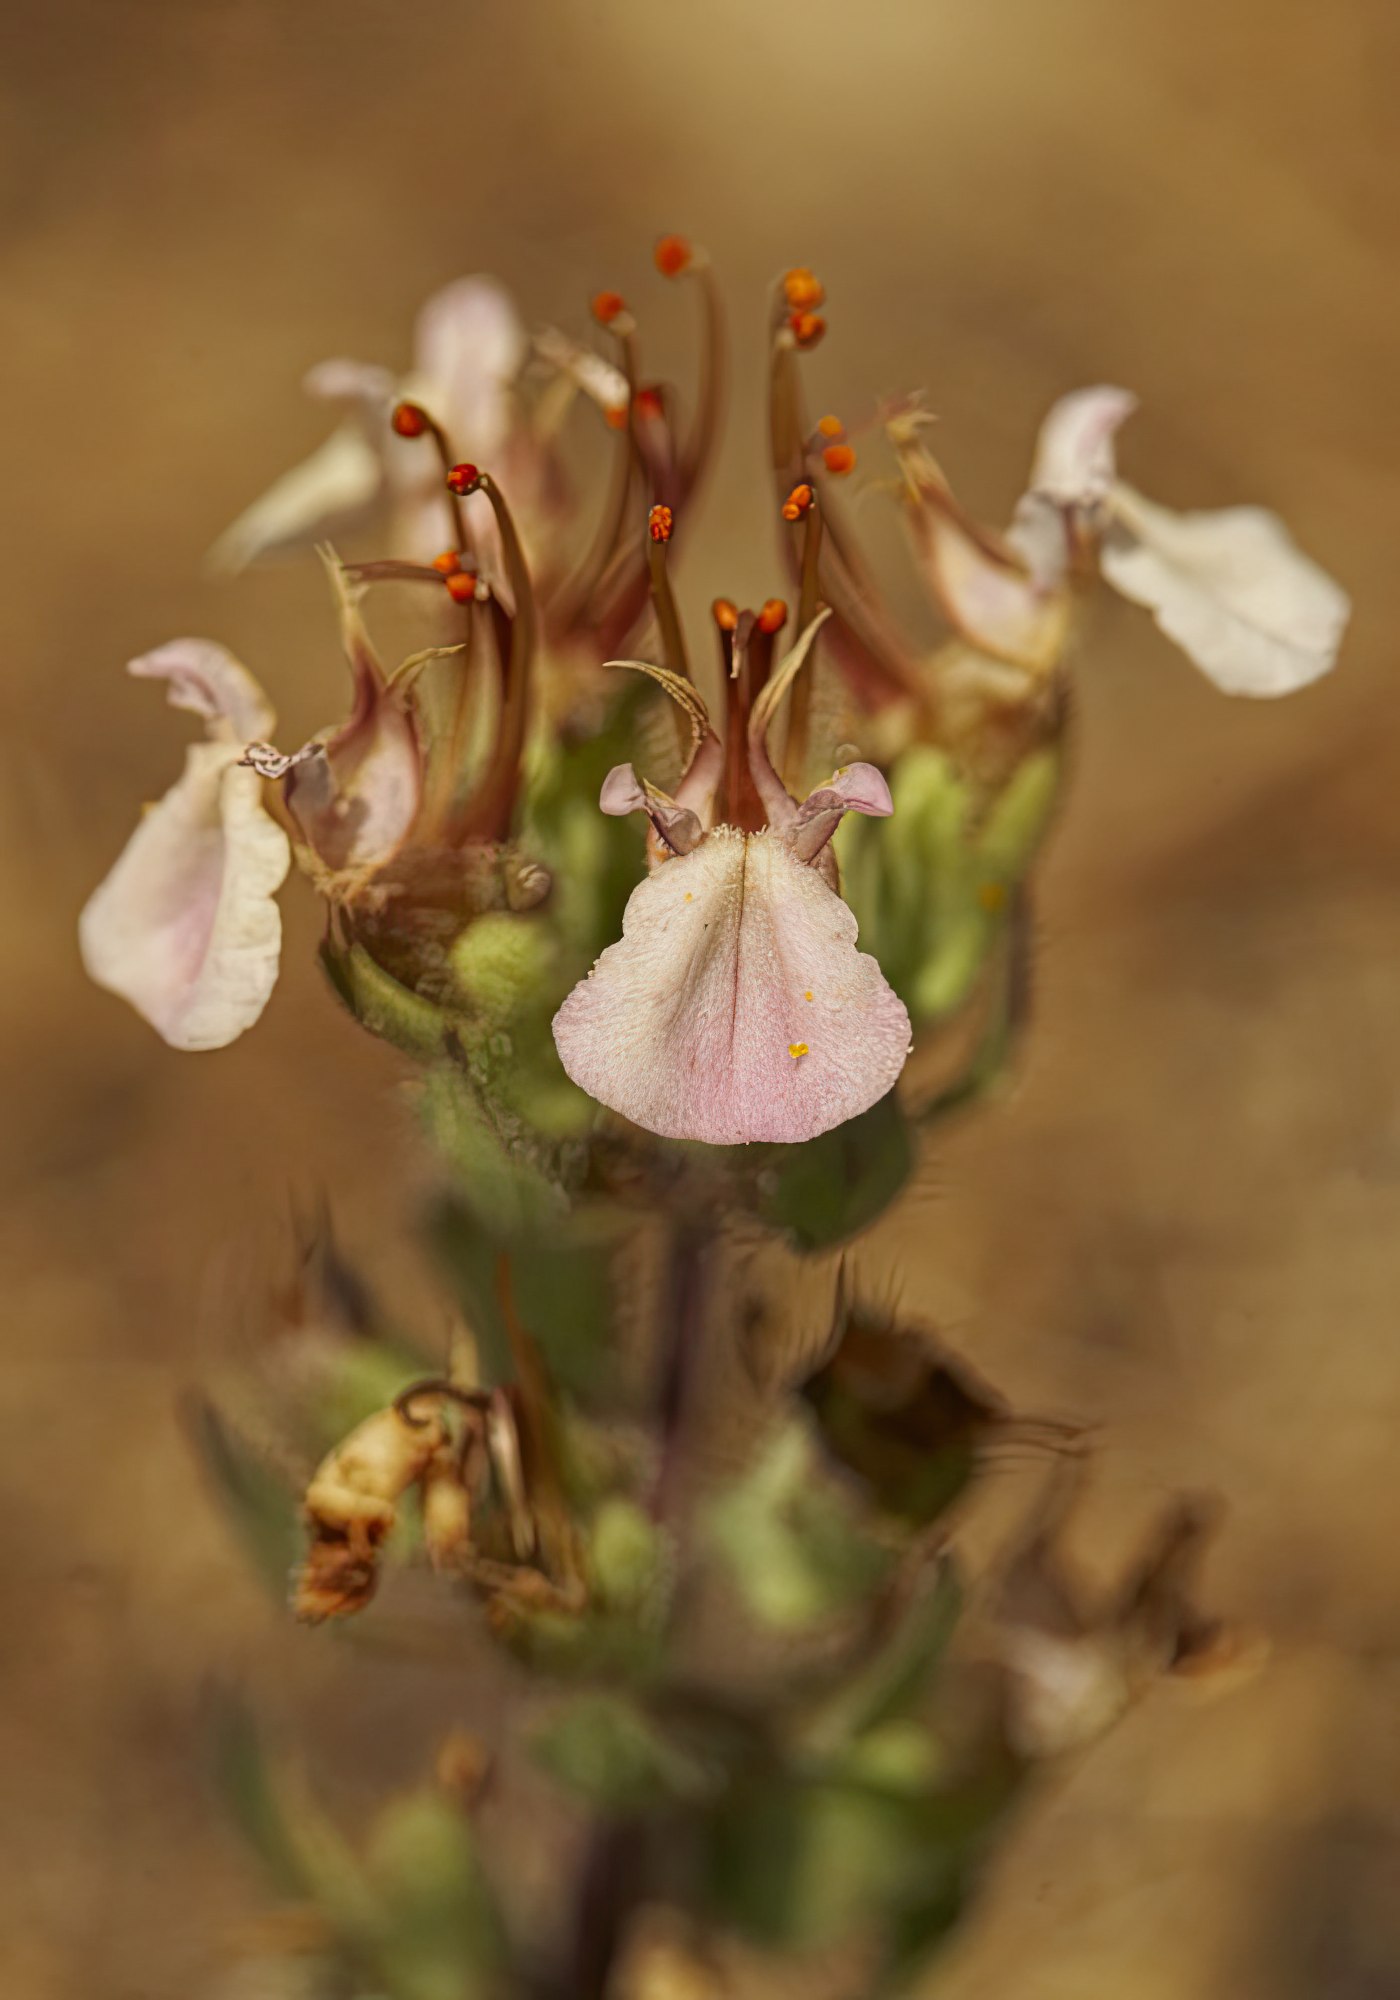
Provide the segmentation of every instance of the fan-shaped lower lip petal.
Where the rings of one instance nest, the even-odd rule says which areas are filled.
[[[780,839],[722,828],[639,884],[628,903],[622,940],[607,949],[555,1016],[554,1035],[566,1071],[582,1089],[633,1122],[661,1135],[718,1144],[804,1141],[849,1120],[888,1092],[899,1076],[910,1046],[909,1017],[872,958],[856,950],[856,919],[815,870],[795,858]]]

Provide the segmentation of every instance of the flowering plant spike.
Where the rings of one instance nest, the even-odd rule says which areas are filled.
[[[1003,533],[973,519],[931,453],[921,397],[887,402],[863,425],[806,412],[802,361],[839,323],[810,267],[785,271],[769,301],[769,516],[790,596],[713,601],[711,659],[694,656],[674,574],[721,425],[725,338],[719,283],[701,247],[668,234],[654,262],[700,304],[701,365],[690,397],[644,367],[642,312],[601,287],[583,325],[527,335],[495,281],[464,278],[423,308],[411,370],[326,362],[308,384],[348,410],[332,440],[252,506],[217,545],[223,567],[319,540],[350,684],[344,719],[287,748],[253,676],[213,639],[176,639],[130,664],[203,724],[176,785],[147,813],[79,918],[85,965],[179,1050],[224,1048],[258,1020],[276,985],[282,935],[276,895],[294,864],[325,906],[322,961],[336,999],[402,1056],[437,1168],[425,1223],[451,1331],[383,1306],[325,1214],[298,1223],[294,1271],[256,1303],[256,1338],[191,1401],[188,1426],[214,1492],[291,1614],[408,1653],[449,1643],[466,1724],[421,1747],[423,1771],[351,1834],[238,1700],[216,1716],[214,1756],[231,1809],[300,1913],[295,1988],[307,2000],[606,2000],[767,1995],[799,1975],[817,2000],[907,1993],[974,1902],[986,1862],[1044,1767],[1081,1753],[1151,1688],[1182,1678],[1218,1687],[1258,1660],[1262,1644],[1200,1610],[1197,1573],[1218,1513],[1201,1497],[1171,1503],[1121,1583],[1094,1601],[1064,1548],[1090,1452],[1072,1417],[1024,1413],[904,1301],[893,1228],[880,1265],[865,1232],[900,1202],[947,1117],[995,1096],[1031,1020],[1034,867],[1063,799],[1070,658],[1082,602],[1099,577],[1139,604],[1225,692],[1279,696],[1328,671],[1348,616],[1341,590],[1260,510],[1173,515],[1119,478],[1115,439],[1134,398],[1103,386],[1062,398],[1043,425],[1027,490]],[[883,447],[938,628],[915,635],[883,600],[842,497]],[[1040,1459],[1014,1544],[975,1579],[957,1550],[989,1463]],[[410,595],[433,641],[403,659],[382,650],[385,601]],[[262,1951],[225,1992],[282,1992],[290,1972]],[[511,1702],[481,1699],[490,1648],[514,1662]]]

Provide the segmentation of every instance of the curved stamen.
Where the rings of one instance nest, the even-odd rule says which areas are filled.
[[[454,465],[447,479],[452,491],[463,496],[482,491],[490,501],[500,536],[505,571],[513,599],[514,610],[507,615],[493,592],[491,603],[500,620],[497,639],[506,641],[502,653],[502,698],[494,749],[484,780],[451,824],[453,838],[503,838],[508,834],[520,780],[529,709],[530,679],[536,643],[536,609],[532,582],[520,538],[507,503],[492,477],[471,464]]]

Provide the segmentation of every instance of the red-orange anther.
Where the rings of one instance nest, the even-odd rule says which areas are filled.
[[[789,320],[789,325],[797,346],[805,349],[816,345],[826,332],[826,321],[820,314],[806,310],[793,312]]]
[[[445,551],[432,559],[432,567],[446,577],[450,576],[461,569],[461,561],[460,554],[456,551]]]
[[[821,434],[829,439],[838,440],[844,436],[844,427],[840,419],[834,415],[829,414],[822,417],[818,422],[817,429]]]
[[[459,495],[465,495],[474,491],[478,485],[481,475],[478,467],[470,463],[463,462],[453,466],[447,475],[446,483],[450,490]]]
[[[809,312],[823,303],[825,299],[824,287],[808,267],[795,267],[784,273],[783,284],[784,295],[789,308],[794,312]]]
[[[673,278],[686,270],[692,261],[693,251],[691,244],[685,237],[677,234],[669,234],[661,237],[655,245],[654,256],[656,267],[664,277]]]
[[[716,598],[711,605],[711,614],[716,625],[722,632],[732,632],[737,629],[739,614],[737,607],[732,601],[724,598]]]
[[[825,447],[822,454],[824,464],[828,472],[835,476],[842,476],[848,473],[854,468],[856,461],[856,451],[847,443],[833,443]]]
[[[466,605],[474,600],[477,582],[477,578],[468,572],[459,570],[444,577],[448,593],[456,603]]]
[[[418,405],[409,401],[401,401],[395,405],[391,418],[392,429],[401,437],[416,438],[423,435],[429,427],[429,420],[425,411]]]
[[[637,391],[634,400],[636,412],[639,418],[658,419],[664,415],[664,406],[660,392],[655,387],[644,387]]]
[[[769,635],[777,633],[786,624],[788,616],[788,607],[782,599],[772,598],[765,602],[758,613],[757,622],[759,629]]]
[[[652,506],[648,516],[648,528],[652,541],[658,543],[667,543],[671,538],[673,527],[673,514],[671,508],[662,504]]]
[[[608,427],[620,431],[626,429],[628,418],[628,413],[625,406],[607,406],[604,411],[604,420]]]
[[[812,504],[813,490],[809,484],[801,483],[792,489],[782,507],[782,517],[789,521],[797,521],[806,513]]]
[[[591,310],[594,317],[601,325],[609,326],[626,311],[625,301],[620,293],[614,290],[604,290],[597,293],[591,301]]]

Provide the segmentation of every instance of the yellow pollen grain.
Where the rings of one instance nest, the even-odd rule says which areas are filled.
[[[813,1001],[814,996],[812,990],[806,990],[804,994],[804,999],[809,1003]]]
[[[693,892],[685,892],[685,901],[689,902],[693,901]]]
[[[795,1042],[788,1045],[788,1052],[791,1058],[798,1060],[809,1053],[809,1045],[805,1042]]]

